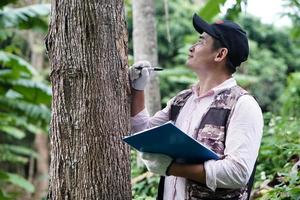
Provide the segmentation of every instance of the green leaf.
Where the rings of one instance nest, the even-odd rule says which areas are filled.
[[[202,7],[199,13],[199,15],[200,17],[207,21],[212,21],[212,20],[216,15],[220,13],[220,6],[225,4],[226,0],[208,0],[206,4]]]
[[[236,0],[236,2],[232,7],[228,9],[226,14],[225,19],[229,20],[233,20],[232,21],[238,18],[238,17],[242,10],[242,3],[246,4],[245,5],[247,4],[247,0]]]
[[[34,186],[28,181],[22,177],[16,174],[8,173],[9,177],[8,181],[24,189],[29,192],[33,193],[35,190]]]
[[[11,69],[1,69],[0,72],[0,76],[1,78],[6,77],[13,72],[12,71]]]
[[[27,123],[22,125],[24,126],[23,127],[28,131],[33,134],[44,134],[48,131],[45,129],[43,129],[35,124]]]
[[[0,66],[7,68],[5,71],[2,71],[4,69],[1,69],[2,72],[2,77],[11,78],[16,79],[20,77],[30,77],[33,75],[37,75],[37,72],[30,64],[20,57],[10,53],[8,53],[4,51],[0,51]],[[9,69],[12,71],[8,71],[7,69]]]
[[[49,123],[51,114],[49,109],[44,105],[38,105],[20,100],[18,99],[14,99],[3,97],[0,96],[0,108],[2,111],[9,112],[14,112],[17,114],[22,115],[27,117],[29,122],[33,122],[37,125],[41,122],[47,124]]]
[[[7,180],[9,177],[7,174],[2,171],[0,171],[0,180]]]
[[[7,145],[0,145],[0,162],[6,162],[14,164],[24,164],[28,163],[28,158],[24,156],[20,155],[17,154],[11,151]]]
[[[14,145],[2,144],[4,145],[0,145],[0,149],[6,149],[4,150],[9,151],[16,154],[38,158],[38,154],[33,150],[27,147],[22,146],[18,145]]]
[[[1,131],[10,135],[18,139],[21,139],[25,137],[25,135],[24,131],[21,130],[17,128],[10,126],[6,126],[0,125],[0,131]]]
[[[16,174],[6,172],[2,171],[0,171],[0,175],[6,175],[6,181],[7,181],[22,188],[31,193],[33,193],[35,190],[34,186],[28,181],[22,177]]]
[[[20,127],[20,129],[24,129],[34,134],[40,133],[44,133],[46,131],[44,130],[43,130],[35,124],[32,124],[28,122],[26,116],[21,116],[14,113],[0,113],[0,125],[9,125],[11,126]]]
[[[30,29],[39,27],[40,28],[44,30],[46,30],[48,25],[47,21],[42,18],[48,16],[50,12],[50,4],[34,4],[36,5],[32,5],[20,8],[7,8],[2,11],[0,11],[0,28],[9,28]]]
[[[5,194],[1,189],[0,187],[0,199],[3,200],[12,200],[14,199],[10,197]],[[1,178],[0,177],[0,179],[1,179]]]
[[[289,191],[292,197],[295,198],[295,199],[300,197],[300,187],[294,187],[296,188],[291,188],[291,190]]]
[[[5,95],[8,91],[10,89],[10,85],[1,80],[1,75],[0,77],[0,95]]]
[[[43,104],[50,105],[52,96],[51,89],[48,85],[46,85],[41,82],[34,81],[30,80],[22,79],[17,80],[12,82],[13,87],[12,89],[18,92],[23,95],[23,98],[27,101],[38,104]]]

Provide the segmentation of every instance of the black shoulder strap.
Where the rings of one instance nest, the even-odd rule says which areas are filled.
[[[158,187],[158,192],[156,200],[163,200],[164,190],[165,176],[161,176],[160,179]]]
[[[192,90],[188,89],[190,90],[185,90],[178,94],[175,98],[171,105],[169,118],[174,122],[176,121],[178,116],[180,112],[180,111],[185,104],[188,99],[191,95],[192,94]]]
[[[251,199],[250,198],[251,193],[254,183],[255,179],[255,175],[257,163],[256,161],[251,175],[249,180],[247,184],[247,192],[248,196],[247,200]]]

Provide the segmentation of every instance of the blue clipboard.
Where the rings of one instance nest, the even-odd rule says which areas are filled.
[[[218,160],[219,156],[215,153],[188,135],[183,132],[178,128],[170,121],[160,126],[159,126],[139,132],[138,132],[133,135],[127,136],[123,138],[123,141],[130,145],[135,149],[141,152],[156,153],[168,155],[174,159],[179,163],[188,163],[192,164],[199,163],[203,163],[208,160]]]

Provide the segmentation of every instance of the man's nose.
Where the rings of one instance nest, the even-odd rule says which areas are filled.
[[[193,52],[196,44],[193,44],[189,49],[190,52]]]

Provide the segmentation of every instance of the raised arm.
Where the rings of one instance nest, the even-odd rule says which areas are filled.
[[[131,93],[132,91],[131,100],[131,116],[133,117],[142,111],[145,107],[145,105],[144,90],[146,86],[150,79],[151,69],[150,71],[151,65],[148,61],[140,61],[136,63],[129,69],[129,73],[131,84]]]

